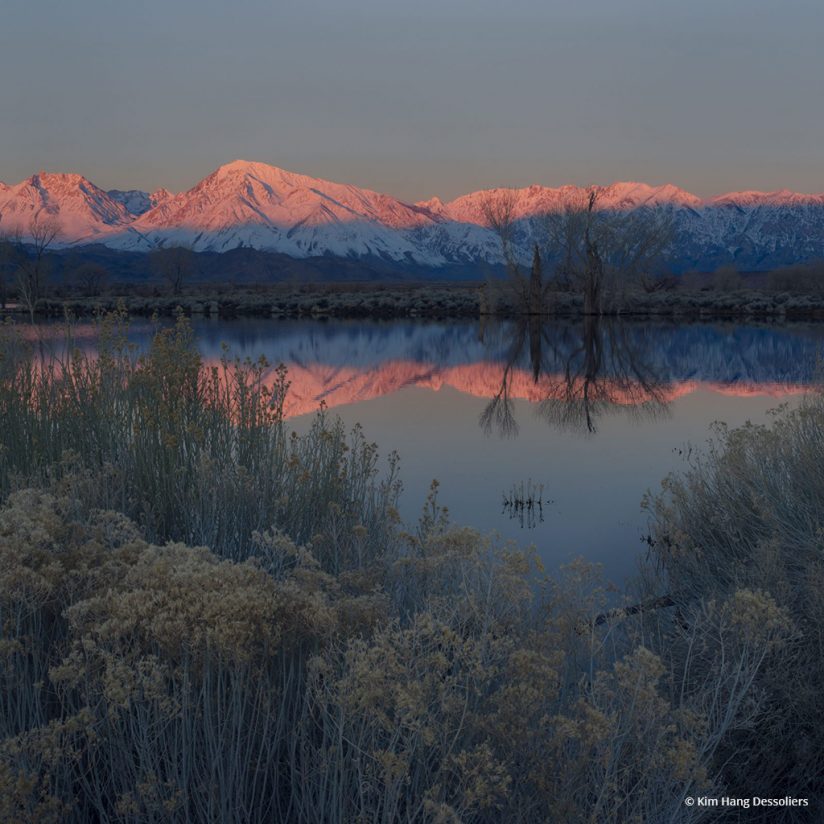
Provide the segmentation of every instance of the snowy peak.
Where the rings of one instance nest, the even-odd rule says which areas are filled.
[[[729,193],[717,196],[706,201],[707,205],[745,207],[776,206],[785,206],[824,205],[824,194],[806,194],[798,193],[785,189],[771,192],[753,191],[754,190]]]
[[[700,207],[703,202],[700,198],[672,184],[666,184],[659,186],[651,186],[645,183],[633,182],[616,182],[604,188],[601,192],[601,202],[604,208],[622,209],[632,209],[644,206],[649,207],[666,206],[691,207]]]
[[[307,176],[263,163],[239,159],[220,166],[186,192],[174,194],[162,188],[152,193],[132,189],[103,191],[81,175],[41,172],[15,185],[0,183],[0,234],[19,231],[25,236],[35,216],[47,216],[59,222],[61,246],[101,243],[116,249],[145,251],[171,244],[187,244],[197,251],[220,252],[242,247],[273,251],[298,258],[325,256],[359,259],[376,258],[406,266],[440,267],[455,264],[470,266],[502,263],[500,240],[489,226],[488,209],[506,209],[517,224],[514,249],[528,264],[538,218],[586,200],[588,188],[570,185],[553,188],[538,184],[516,189],[492,189],[474,192],[445,203],[438,197],[412,204],[368,189]],[[630,180],[599,187],[598,207],[607,210],[666,209],[674,216],[676,232],[669,258],[675,270],[698,268],[706,270],[728,263],[755,270],[824,257],[824,195],[805,195],[783,190],[773,192],[741,191],[704,200],[670,183],[656,186]]]
[[[125,206],[79,174],[60,174],[40,172],[17,184],[0,191],[0,231],[28,233],[32,220],[47,218],[55,220],[59,224],[61,240],[66,243],[93,242],[110,234],[113,228],[128,224],[132,219]]]
[[[261,217],[279,225],[293,225],[298,222],[320,224],[336,220],[346,221],[371,220],[396,228],[404,228],[419,224],[422,219],[419,210],[389,196],[351,185],[336,183],[295,173],[262,163],[236,160],[219,168],[185,194],[188,201],[224,202],[231,199],[244,201],[244,205],[254,209]]]
[[[569,185],[556,188],[532,185],[521,189],[498,189],[482,190],[460,197],[443,206],[443,212],[452,219],[483,224],[487,223],[485,213],[489,204],[508,202],[512,204],[514,219],[531,217],[545,213],[559,211],[568,205],[585,203],[589,188]],[[635,209],[643,206],[650,207],[668,206],[679,207],[699,207],[704,203],[700,198],[672,184],[667,184],[657,187],[637,182],[617,182],[599,188],[599,209]]]
[[[431,217],[423,210],[377,192],[297,174],[267,164],[238,160],[221,166],[187,192],[167,198],[138,217],[127,233],[113,239],[115,245],[131,248],[174,242],[190,243],[197,250],[221,251],[242,246],[278,250],[298,257],[327,254],[347,256],[385,256],[396,260],[415,255],[417,250],[396,233],[431,222]]]

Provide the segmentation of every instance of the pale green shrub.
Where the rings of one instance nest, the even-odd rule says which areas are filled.
[[[283,400],[289,385],[284,368],[277,371],[273,385],[266,385],[266,363],[223,359],[222,364],[207,369],[195,348],[190,325],[181,318],[176,326],[158,331],[147,354],[139,356],[126,344],[121,316],[110,316],[102,323],[98,355],[87,354],[74,347],[69,326],[64,355],[27,345],[7,326],[0,341],[0,411],[4,424],[0,437],[0,494],[22,485],[70,476],[78,492],[90,506],[121,511],[137,521],[148,538],[207,545],[219,555],[242,560],[255,552],[253,533],[276,528],[301,544],[314,540],[316,556],[329,570],[371,563],[387,544],[399,487],[396,477],[397,457],[390,455],[387,474],[379,478],[377,448],[356,428],[348,437],[341,424],[321,410],[306,437],[289,436],[283,416]]]
[[[820,791],[824,765],[824,729],[820,721],[822,705],[818,686],[824,679],[824,426],[824,398],[814,394],[795,409],[779,408],[769,426],[746,425],[737,429],[718,428],[715,443],[682,474],[667,479],[660,494],[649,502],[653,519],[654,561],[658,566],[656,589],[670,591],[677,602],[686,606],[729,598],[734,591],[750,591],[748,596],[738,595],[736,621],[750,621],[754,632],[763,633],[777,624],[792,630],[790,641],[768,647],[753,679],[748,700],[759,701],[748,730],[735,735],[736,750],[745,754],[732,758],[723,750],[732,744],[730,738],[719,744],[719,751],[731,764],[725,775],[739,795],[757,787],[761,794],[809,796],[824,804]],[[718,657],[723,653],[730,666],[730,649],[703,647],[674,618],[673,628],[685,643],[673,645],[673,656],[703,657],[688,667],[706,681],[717,678]]]
[[[287,437],[281,411],[287,376],[266,388],[261,364],[225,362],[215,370],[203,369],[185,322],[160,334],[147,356],[138,358],[109,325],[99,359],[74,351],[61,359],[30,351],[7,333],[0,362],[0,410],[8,424],[0,435],[0,720],[0,819],[16,822],[514,821],[699,821],[704,811],[683,805],[684,796],[721,792],[750,772],[776,780],[788,754],[753,745],[756,735],[774,736],[815,723],[813,688],[786,689],[821,628],[818,497],[804,485],[819,480],[819,411],[779,418],[780,437],[753,428],[733,435],[708,460],[709,474],[672,482],[656,506],[658,548],[676,609],[597,623],[591,619],[605,608],[604,590],[592,568],[577,562],[557,582],[543,581],[535,557],[452,526],[433,489],[416,531],[401,532],[394,506],[399,489],[392,458],[387,477],[377,475],[377,451],[357,430],[350,443],[322,411],[308,437]],[[778,706],[792,697],[804,713],[801,724]],[[716,576],[704,573],[708,558],[718,563]]]

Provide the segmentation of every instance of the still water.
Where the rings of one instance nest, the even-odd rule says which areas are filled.
[[[404,487],[401,515],[412,523],[417,517],[432,479],[440,481],[440,501],[447,505],[454,521],[535,545],[548,569],[580,555],[604,565],[607,576],[618,583],[634,572],[647,520],[639,505],[646,490],[657,490],[666,474],[683,466],[687,455],[706,444],[715,420],[732,425],[767,421],[768,411],[783,403],[796,404],[815,380],[824,324],[759,325],[590,322],[534,321],[525,323],[312,321],[284,320],[196,321],[198,345],[207,361],[220,359],[224,342],[232,354],[286,364],[291,385],[286,407],[292,429],[303,432],[322,401],[350,427],[359,421],[384,454],[398,450]],[[542,507],[519,512],[504,503],[514,490],[532,491]],[[146,326],[133,330],[145,344],[152,330]]]

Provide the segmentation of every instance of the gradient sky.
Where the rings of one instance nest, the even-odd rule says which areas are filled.
[[[438,195],[445,199],[484,187],[642,180],[652,183],[672,182],[703,196],[741,189],[824,191],[824,3],[820,0],[582,0],[494,0],[303,0],[299,2],[186,0],[3,0],[0,42],[0,180],[13,183],[40,169],[81,172],[104,187],[186,189],[219,165],[237,157],[267,162],[298,172],[369,187],[411,200]]]

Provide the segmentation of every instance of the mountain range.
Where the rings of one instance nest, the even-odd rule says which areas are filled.
[[[398,268],[436,270],[502,264],[500,240],[487,224],[484,204],[503,198],[512,203],[516,223],[515,250],[527,262],[531,256],[534,219],[581,197],[583,190],[574,186],[552,188],[536,185],[520,189],[495,189],[472,193],[445,203],[437,198],[410,204],[379,192],[297,174],[266,164],[239,160],[223,165],[186,192],[102,189],[81,175],[40,172],[15,185],[0,183],[0,235],[21,231],[25,239],[34,215],[49,216],[59,224],[58,247],[102,246],[126,252],[146,252],[164,246],[185,244],[197,251],[218,253],[243,248],[274,252],[294,258],[343,258],[353,261],[378,261]],[[676,232],[666,260],[671,271],[710,270],[731,263],[743,270],[763,270],[824,257],[824,194],[808,195],[785,190],[770,192],[743,191],[702,199],[671,184],[656,186],[632,182],[617,182],[603,188],[598,207],[611,210],[658,209],[671,212]]]

